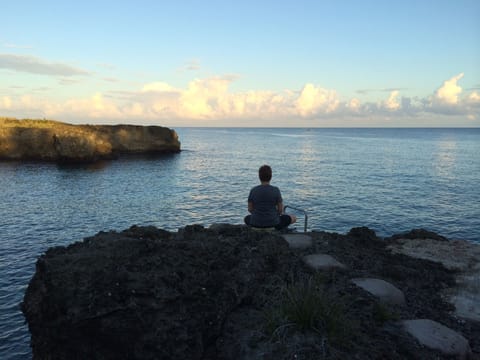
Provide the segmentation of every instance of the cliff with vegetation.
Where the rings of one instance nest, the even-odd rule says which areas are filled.
[[[111,159],[123,154],[155,154],[180,152],[180,144],[176,132],[165,127],[155,126],[113,125],[75,125],[49,120],[20,120],[5,118],[0,118],[0,159],[7,160],[34,160],[60,162],[91,162],[104,159]]]

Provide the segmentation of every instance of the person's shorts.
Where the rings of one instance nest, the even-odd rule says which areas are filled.
[[[279,216],[279,222],[277,225],[258,227],[259,228],[269,228],[273,227],[278,230],[284,229],[284,228],[288,227],[291,223],[291,217],[288,215],[284,214]],[[247,215],[244,219],[245,224],[251,226],[252,226],[250,223],[251,215]]]
[[[274,227],[279,230],[287,227],[291,224],[291,220],[292,220],[290,216],[285,214],[281,215],[280,216],[280,220],[279,224]]]

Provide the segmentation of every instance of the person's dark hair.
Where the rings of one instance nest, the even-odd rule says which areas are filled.
[[[268,182],[271,180],[272,176],[272,171],[271,167],[267,165],[264,165],[259,168],[259,177],[260,181],[264,182]]]

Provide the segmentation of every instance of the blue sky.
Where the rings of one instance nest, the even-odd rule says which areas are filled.
[[[480,126],[480,1],[346,1],[243,1],[84,1],[80,2],[40,1],[3,2],[0,17],[0,116],[48,118],[77,123],[133,123],[175,126],[427,126]]]

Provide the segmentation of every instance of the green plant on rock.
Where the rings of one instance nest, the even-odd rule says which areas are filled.
[[[282,306],[282,312],[288,320],[296,324],[301,331],[310,330],[316,330],[316,327],[321,316],[325,311],[325,303],[322,292],[310,277],[307,281],[289,285],[284,291],[284,300]]]
[[[323,283],[324,279],[319,276],[314,276],[305,280],[295,282],[285,287],[282,292],[282,297],[279,306],[271,309],[266,314],[266,332],[272,335],[278,335],[286,329],[289,329],[293,326],[303,332],[312,331],[319,334],[325,335],[333,342],[341,342],[345,343],[351,328],[351,325],[345,315],[345,308],[342,301],[338,298],[328,294]]]

